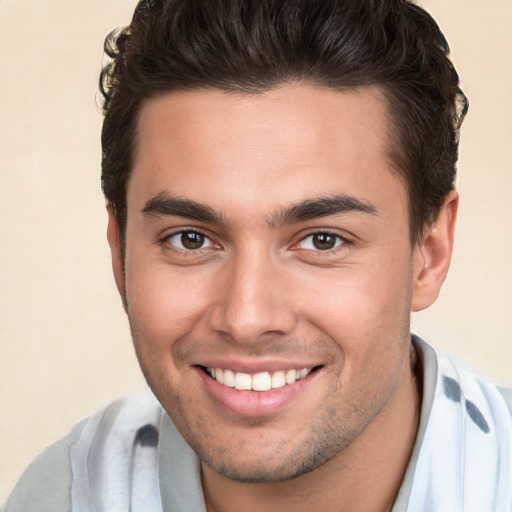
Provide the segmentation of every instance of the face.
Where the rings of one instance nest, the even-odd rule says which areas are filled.
[[[126,300],[137,355],[149,384],[179,430],[206,465],[222,475],[241,481],[275,481],[288,479],[321,466],[364,436],[393,400],[409,365],[409,318],[413,288],[415,249],[411,248],[406,190],[386,159],[388,123],[385,102],[378,89],[365,88],[343,93],[305,85],[281,87],[259,95],[237,95],[205,90],[171,93],[149,100],[141,110],[137,153],[128,187],[125,275],[117,272],[118,285]]]

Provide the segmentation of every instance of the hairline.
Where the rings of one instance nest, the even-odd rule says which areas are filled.
[[[386,120],[385,143],[384,152],[389,165],[390,172],[398,178],[404,187],[407,198],[407,210],[410,242],[412,247],[421,242],[423,229],[436,219],[425,219],[421,226],[414,226],[411,183],[407,178],[406,171],[398,161],[404,160],[405,152],[399,141],[401,129],[397,114],[393,114],[392,104],[393,90],[388,84],[376,82],[342,86],[330,86],[310,78],[301,79],[277,81],[266,86],[259,86],[252,88],[239,86],[235,82],[227,83],[224,87],[206,84],[183,86],[165,90],[151,92],[137,103],[133,117],[133,125],[131,143],[130,166],[124,181],[124,211],[119,212],[113,204],[118,223],[120,234],[121,251],[124,259],[126,238],[128,190],[130,180],[140,146],[140,120],[144,106],[149,102],[157,98],[182,92],[209,91],[215,91],[234,96],[259,96],[271,91],[291,85],[311,86],[318,89],[330,90],[341,93],[351,93],[361,89],[373,87],[379,94],[384,104]]]

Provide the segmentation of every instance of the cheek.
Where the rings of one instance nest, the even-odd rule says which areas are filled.
[[[130,319],[132,326],[137,328],[138,336],[144,338],[145,342],[157,347],[168,350],[169,344],[190,332],[197,327],[206,307],[205,298],[208,294],[202,284],[204,280],[197,276],[193,278],[185,272],[174,272],[169,266],[153,265],[146,262],[140,264],[136,261],[132,261],[130,266],[127,265],[126,291],[128,303]]]
[[[300,276],[300,285],[303,291],[301,302],[301,309],[307,314],[314,314],[319,320],[325,319],[325,324],[353,326],[359,330],[371,329],[375,322],[396,322],[397,318],[402,320],[404,308],[409,308],[411,283],[408,268],[408,262],[404,261],[400,272],[394,272],[388,265],[357,265],[334,269],[330,269],[322,274]]]
[[[303,315],[309,323],[314,325],[333,339],[344,352],[344,375],[370,371],[381,373],[383,362],[401,358],[408,344],[411,286],[408,258],[404,257],[401,261],[393,261],[383,258],[379,265],[375,262],[330,270],[324,273],[322,279],[302,278],[302,283],[308,291],[302,302]]]

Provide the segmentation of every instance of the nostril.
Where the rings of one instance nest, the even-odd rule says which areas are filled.
[[[278,305],[267,305],[263,307],[258,307],[258,304],[245,305],[241,304],[236,305],[228,304],[223,306],[219,305],[212,309],[209,318],[209,325],[214,331],[239,343],[245,344],[257,342],[263,338],[261,336],[290,334],[297,324],[297,318],[294,312],[284,304]]]

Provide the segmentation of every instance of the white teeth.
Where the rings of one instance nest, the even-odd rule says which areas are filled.
[[[291,384],[297,380],[296,375],[297,374],[296,370],[292,369],[287,371],[285,379],[287,384]]]
[[[252,375],[241,372],[234,372],[228,369],[214,368],[207,368],[207,373],[221,384],[239,390],[267,391],[289,385],[307,376],[312,370],[312,368],[308,368],[285,370],[270,372],[262,372]]]
[[[253,375],[252,380],[252,389],[256,391],[269,391],[272,387],[272,383],[270,375],[268,372],[264,372]]]
[[[249,374],[244,373],[240,372],[237,372],[234,377],[234,387],[238,390],[251,390],[252,380],[251,375]]]
[[[284,371],[277,371],[272,375],[271,382],[271,387],[275,389],[275,388],[279,388],[285,386],[286,384],[285,374]]]
[[[305,377],[310,373],[311,369],[305,368],[300,370],[300,378],[304,378]]]
[[[233,371],[229,370],[224,370],[224,380],[223,384],[229,387],[235,387],[235,375]]]

